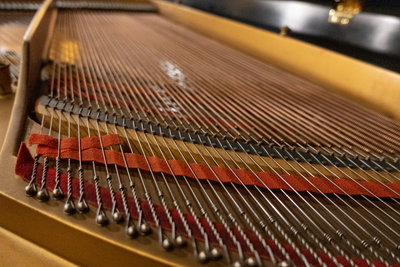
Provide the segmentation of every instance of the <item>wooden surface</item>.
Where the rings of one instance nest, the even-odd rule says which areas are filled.
[[[12,108],[14,100],[14,94],[4,96],[0,97],[0,115],[1,113],[0,120],[0,151],[3,144],[4,140],[7,130],[11,113]]]
[[[39,246],[24,239],[3,228],[0,227],[0,258],[1,266],[5,267],[10,266],[39,266],[44,267],[51,266],[68,267],[77,266],[40,247]]]

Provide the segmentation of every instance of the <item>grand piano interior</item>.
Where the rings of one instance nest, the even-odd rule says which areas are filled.
[[[399,107],[400,9],[396,1],[317,0],[303,1],[202,1],[192,0],[170,1],[97,1],[8,1],[0,3],[0,170],[0,261],[7,266],[23,265],[54,266],[190,266],[400,266],[400,111]]]

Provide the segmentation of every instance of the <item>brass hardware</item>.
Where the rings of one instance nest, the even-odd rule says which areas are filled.
[[[285,27],[281,27],[280,30],[280,35],[283,36],[287,36],[291,33],[291,29],[287,26],[283,26]]]
[[[345,25],[349,24],[354,15],[359,13],[360,11],[361,13],[361,1],[359,0],[336,0],[337,4],[336,9],[331,9],[329,12],[329,22],[339,24]]]

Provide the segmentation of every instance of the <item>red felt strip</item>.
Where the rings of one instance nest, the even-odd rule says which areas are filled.
[[[54,148],[58,148],[58,140],[48,135],[47,135],[32,133],[30,136],[28,143],[30,147],[31,146],[36,144],[40,145],[44,144],[49,147]]]
[[[98,137],[86,137],[81,139],[81,149],[84,150],[92,148],[101,148],[100,141]],[[77,150],[79,149],[74,149]]]
[[[250,171],[239,169],[234,169],[233,172],[228,168],[215,166],[211,169],[207,166],[199,164],[190,164],[190,168],[186,163],[176,160],[167,160],[174,174],[178,176],[185,176],[191,178],[206,179],[214,181],[220,181],[225,183],[232,182],[237,184],[254,185],[266,188],[275,189],[280,189],[299,192],[306,191],[329,194],[329,193],[370,196],[400,198],[400,188],[399,184],[393,183],[386,183],[386,187],[380,183],[371,181],[363,181],[357,182],[346,179],[333,179],[330,181],[325,178],[313,177],[304,178],[293,175],[282,175],[280,176],[264,172],[257,172],[256,175]],[[146,163],[146,158],[142,155],[131,153],[124,153],[125,158],[129,168],[138,168],[144,170],[149,171],[148,162],[153,172],[160,172],[173,174],[164,159],[156,157],[148,157]],[[30,140],[30,144],[39,143],[36,153],[45,156],[53,158],[57,157],[58,150],[54,146],[53,141],[44,135],[39,136],[35,135]],[[82,151],[82,161],[93,161],[104,164],[104,157],[102,151],[94,145],[88,145],[90,142],[95,143],[100,141],[97,137],[86,142],[86,149]],[[79,159],[78,151],[73,148],[76,141],[72,138],[66,138],[61,141],[64,146],[61,150],[61,158]],[[104,150],[108,164],[114,164],[125,167],[122,153],[114,150]],[[115,144],[120,141],[118,135],[108,135],[106,139],[107,144]],[[41,142],[40,138],[47,142],[48,146],[44,146]]]
[[[48,135],[40,134],[36,134],[34,133],[30,135],[29,141],[29,145],[40,145],[55,149],[58,149],[58,139]],[[78,139],[74,137],[62,138],[60,146],[62,151],[78,151],[79,149]],[[81,139],[81,150],[84,150],[92,148],[96,148],[101,149],[100,139],[97,137],[86,137]],[[119,134],[111,134],[102,136],[103,147],[106,147],[114,145],[119,145],[120,143]]]
[[[127,153],[125,154],[124,154],[126,159],[128,163],[128,167],[131,168],[138,168],[149,171],[149,169],[145,159],[142,155],[140,155],[132,153]]]
[[[15,173],[20,176],[26,181],[30,181],[34,160],[31,155],[25,144],[22,142],[18,155]],[[84,184],[86,202],[97,207],[97,202],[94,184],[86,182]],[[231,238],[221,223],[213,223],[222,238],[229,249],[235,250],[236,248]],[[163,228],[170,231],[171,229],[167,216],[163,207],[155,205],[155,209]],[[248,233],[247,236],[262,257],[267,258],[268,254],[263,247],[254,233]],[[100,192],[104,208],[111,211],[112,205],[111,198],[109,190],[101,187]],[[193,217],[191,214],[184,214],[185,217],[193,234],[196,238],[201,240],[201,235]],[[179,214],[176,210],[169,210],[176,225],[178,232],[186,236],[185,229],[181,220]],[[140,201],[140,205],[143,211],[145,220],[154,226],[154,222],[149,205],[144,201]],[[297,266],[305,266],[296,254],[292,247],[288,244],[282,244],[294,261]],[[55,183],[55,176],[56,172],[53,168],[48,170],[46,189],[53,190]],[[212,243],[218,245],[215,237],[213,233],[205,219],[200,219],[201,223],[209,237]],[[135,208],[135,203],[133,197],[128,197],[127,200],[132,218],[138,219],[138,214]],[[79,180],[73,177],[72,182],[72,195],[75,199],[79,199]],[[305,256],[311,265],[320,266],[307,249],[301,247],[301,251]],[[270,246],[275,255],[283,258],[276,244],[270,239],[265,239],[266,243]],[[240,235],[237,229],[233,228],[232,230],[238,240],[242,245],[244,251],[249,252],[249,249],[245,242]],[[323,261],[330,267],[336,266],[329,258],[329,256],[322,252],[317,252]],[[67,191],[67,174],[61,174],[60,183],[62,190]],[[353,260],[357,266],[364,267],[368,266],[364,260],[356,258]],[[350,265],[343,256],[337,256],[338,261],[346,267]],[[121,195],[116,193],[117,204],[120,208],[123,206]],[[37,170],[37,177],[41,177],[43,171],[43,167],[40,163]],[[37,178],[35,182],[39,187],[41,184],[41,179]],[[385,266],[380,262],[372,262],[377,266]],[[396,267],[400,267],[400,265],[393,265]],[[155,159],[148,159],[151,162]],[[124,209],[120,209],[123,214]]]
[[[110,135],[106,135],[102,136],[103,147],[106,147],[114,145],[119,145],[120,143],[119,135],[117,134],[108,134]]]

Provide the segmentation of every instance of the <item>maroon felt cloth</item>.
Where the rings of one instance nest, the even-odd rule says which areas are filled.
[[[34,160],[31,155],[25,144],[22,142],[18,155],[15,173],[20,176],[26,181],[30,181],[31,177]],[[84,183],[85,193],[85,199],[90,205],[97,206],[95,188],[93,184],[86,182]],[[215,226],[228,248],[232,250],[237,249],[222,224],[218,223],[214,223]],[[155,205],[155,209],[163,228],[167,230],[171,229],[170,225],[163,207]],[[252,233],[247,233],[248,237],[253,243],[255,248],[263,258],[268,258],[268,254],[260,243],[257,237]],[[112,206],[111,198],[109,190],[105,188],[100,188],[104,208],[110,210]],[[201,239],[201,235],[192,215],[188,214],[184,215],[192,230],[193,234],[197,239]],[[146,201],[141,201],[140,204],[143,211],[145,220],[154,226],[154,223],[149,206]],[[173,209],[170,210],[178,230],[182,235],[186,235],[182,222],[177,211]],[[305,266],[289,244],[283,244],[283,246],[298,266]],[[46,187],[49,190],[53,190],[55,183],[55,169],[49,169],[47,178]],[[76,178],[72,178],[72,194],[74,198],[79,199],[79,180]],[[216,239],[207,223],[205,219],[200,220],[212,243],[217,244]],[[135,206],[134,198],[129,197],[127,198],[132,218],[137,219],[138,215]],[[305,255],[310,264],[316,266],[320,266],[307,249],[301,248],[301,252]],[[324,252],[317,253],[328,266],[336,266]],[[238,233],[237,229],[232,228],[235,235],[242,245],[244,251],[248,252],[249,249],[244,241]],[[65,193],[67,190],[67,174],[61,174],[60,185]],[[272,240],[266,238],[266,243],[269,245],[276,255],[280,256],[279,250]],[[36,184],[40,187],[43,167],[40,163],[37,172]],[[124,213],[122,200],[120,193],[115,193],[120,211]],[[364,260],[355,258],[354,261],[360,267],[368,266]],[[338,261],[345,266],[350,266],[343,256],[337,256]],[[378,267],[385,265],[380,262],[373,262]],[[400,267],[400,265],[395,266]]]

